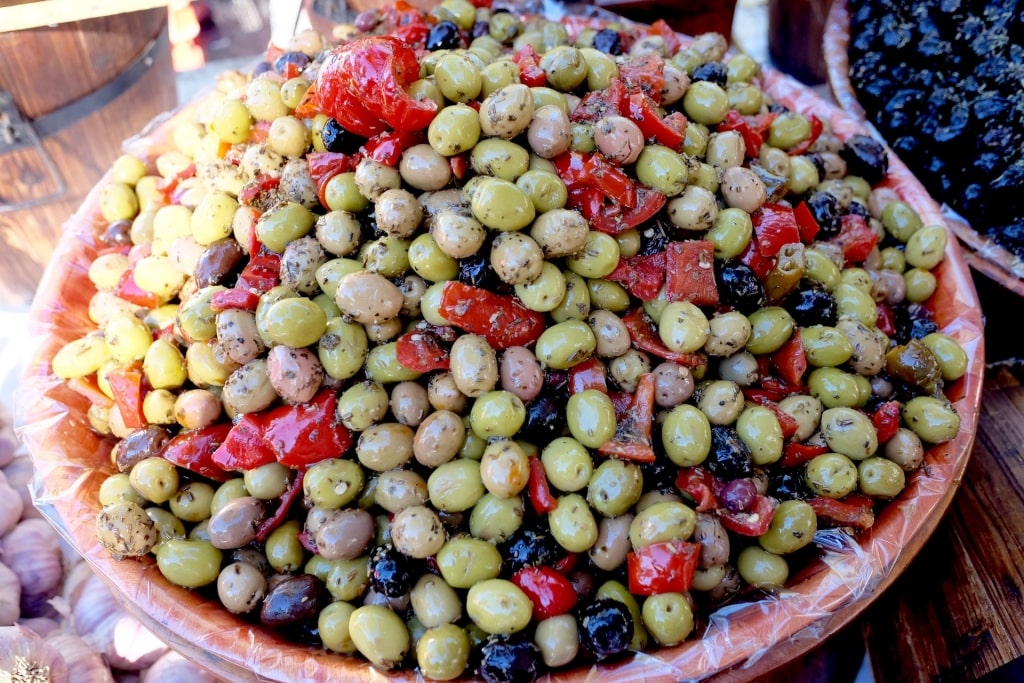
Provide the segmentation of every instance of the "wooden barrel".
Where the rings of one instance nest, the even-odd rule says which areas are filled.
[[[30,302],[41,273],[66,221],[121,151],[122,141],[140,131],[153,117],[177,105],[177,92],[168,37],[166,9],[158,8],[37,28],[0,33],[0,304],[21,305]]]

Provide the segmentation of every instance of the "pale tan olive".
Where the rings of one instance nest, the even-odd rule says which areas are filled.
[[[359,323],[376,323],[392,319],[399,315],[404,301],[401,290],[387,279],[379,274],[367,272],[356,272],[346,275],[339,281],[335,300],[341,311]]]
[[[328,560],[353,560],[364,554],[373,541],[376,529],[373,517],[366,510],[356,509],[335,510],[318,527],[313,535],[318,555]]]
[[[579,650],[579,636],[576,618],[570,614],[562,614],[545,619],[537,624],[534,636],[534,641],[541,653],[541,657],[546,665],[550,667],[559,667],[570,663],[575,659]]]
[[[251,612],[262,603],[267,591],[267,582],[262,572],[254,565],[244,562],[234,562],[223,569],[218,576],[217,583],[218,598],[227,610],[235,614],[245,614]]]
[[[371,426],[361,433],[355,448],[357,459],[366,467],[375,471],[381,472],[402,466],[412,459],[414,432],[409,426],[390,422]]]
[[[416,558],[425,558],[435,555],[445,543],[446,535],[441,521],[434,509],[421,505],[406,508],[396,513],[392,521],[392,538],[395,548],[404,554]]]
[[[621,318],[611,311],[601,310],[592,311],[587,321],[593,332],[596,340],[595,352],[599,357],[610,358],[621,356],[629,350],[631,345],[631,340],[627,329]]]
[[[535,118],[533,94],[528,86],[516,83],[505,86],[488,95],[481,104],[479,112],[480,128],[484,135],[497,137],[510,140],[526,130]]]
[[[544,255],[542,249],[533,238],[520,232],[505,232],[498,235],[492,243],[490,258],[491,267],[502,281],[514,285],[522,285],[532,283],[541,275],[544,263]]]
[[[489,443],[485,449],[480,461],[480,476],[485,487],[492,495],[507,498],[518,495],[526,486],[529,476],[529,460],[523,448],[517,443],[509,439],[501,439]]]
[[[152,520],[140,505],[131,501],[123,500],[105,505],[96,516],[96,534],[101,544],[116,558],[140,556],[148,554],[160,540],[158,532]]]
[[[415,189],[423,191],[437,191],[447,186],[451,179],[452,174],[451,165],[447,158],[428,144],[419,144],[406,149],[402,154],[399,164],[399,171],[402,180]]]
[[[721,181],[721,191],[727,205],[732,208],[738,208],[751,214],[758,210],[765,203],[767,196],[764,184],[758,175],[748,168],[739,166],[727,168],[724,172]]]
[[[232,549],[244,547],[256,539],[257,533],[267,514],[266,503],[252,496],[245,496],[232,500],[219,509],[210,519],[208,530],[210,542],[214,547],[222,549]]]
[[[497,358],[494,350],[483,337],[471,334],[464,334],[458,338],[452,346],[450,355],[451,361],[451,376],[457,388],[463,395],[475,398],[481,397],[494,389],[498,381],[499,373]]]
[[[461,448],[465,439],[465,429],[461,418],[457,413],[443,409],[430,414],[421,422],[417,428],[413,444],[414,456],[418,462],[429,467],[436,467],[449,461],[457,455]]]
[[[560,107],[553,105],[545,105],[537,108],[530,122],[527,137],[530,147],[535,154],[544,159],[552,159],[568,150],[571,142],[571,125],[567,112]]]
[[[194,429],[204,427],[214,423],[220,417],[222,410],[222,404],[219,398],[210,391],[203,389],[194,389],[183,392],[177,396],[174,407],[175,419],[184,429]]]
[[[745,403],[744,396],[739,386],[734,382],[726,380],[714,380],[703,386],[698,403],[698,408],[704,413],[711,424],[720,425],[729,425],[735,422],[743,410]]]
[[[659,319],[658,329],[660,338],[671,350],[683,353],[690,353],[702,348],[707,341],[710,334],[710,325],[708,320],[701,309],[692,303],[685,301],[676,301],[668,304],[664,309]]]
[[[406,508],[423,504],[428,500],[429,496],[427,482],[417,471],[406,469],[393,469],[381,473],[376,479],[376,485],[374,491],[374,502],[389,513],[397,513]]]
[[[484,242],[487,234],[481,223],[471,216],[464,216],[454,211],[444,210],[435,216],[431,225],[431,234],[439,249],[451,258],[464,258],[477,253]]]
[[[387,190],[400,188],[402,178],[398,169],[380,163],[369,158],[365,158],[360,161],[355,170],[354,182],[360,193],[369,200],[376,202]]]
[[[443,372],[432,375],[428,383],[428,399],[435,410],[449,410],[456,413],[462,413],[466,404],[466,397],[458,388],[450,372]]]
[[[595,141],[599,150],[610,160],[621,165],[627,165],[636,162],[644,146],[644,136],[637,124],[631,120],[622,116],[611,116],[599,119],[595,125]]]
[[[400,188],[385,190],[375,202],[374,215],[377,227],[386,234],[393,237],[403,238],[410,237],[419,226],[423,218],[423,210],[416,198],[411,192]]]
[[[626,561],[627,555],[632,549],[629,532],[633,517],[630,513],[626,513],[616,517],[602,517],[598,525],[598,536],[594,545],[589,551],[589,556],[594,565],[603,570],[612,571],[623,565]]]
[[[415,382],[408,381],[398,383],[392,388],[390,404],[392,413],[398,422],[415,428],[423,421],[430,410],[426,388]]]
[[[432,574],[425,574],[417,580],[410,593],[410,603],[415,614],[422,624],[428,628],[432,628],[455,622],[462,617],[462,605],[461,600],[455,591],[442,577]]]
[[[589,225],[582,215],[576,211],[567,209],[555,209],[540,214],[536,219],[530,229],[530,234],[533,239],[540,247],[544,256],[548,258],[575,255],[586,247],[589,233]]]
[[[226,354],[236,363],[245,364],[259,357],[266,349],[264,342],[258,332],[255,315],[248,311],[230,309],[217,313],[216,318],[216,332],[218,341]]]
[[[667,204],[668,216],[672,223],[682,229],[692,231],[706,231],[714,225],[718,214],[718,206],[714,193],[696,185],[692,185],[685,188],[680,196],[674,198]]]
[[[891,460],[901,467],[906,473],[918,469],[924,462],[924,447],[920,439],[912,430],[901,427],[891,439],[885,443],[884,452],[885,457]]]
[[[501,572],[502,557],[495,545],[483,540],[466,536],[462,536],[448,540],[438,552],[436,557],[438,568],[444,581],[454,589],[466,589],[483,581],[496,578]]]
[[[664,408],[672,408],[686,401],[693,393],[695,386],[693,374],[688,367],[667,360],[654,368],[653,372],[655,380],[655,401],[658,406]]]

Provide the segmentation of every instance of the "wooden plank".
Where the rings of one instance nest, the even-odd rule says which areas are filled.
[[[170,0],[119,0],[115,2],[108,0],[41,0],[34,2],[14,4],[4,3],[0,4],[0,31],[15,31],[131,12],[167,6]]]

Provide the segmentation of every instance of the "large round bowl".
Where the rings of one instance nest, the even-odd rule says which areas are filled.
[[[1005,248],[975,230],[965,218],[944,206],[944,214],[947,224],[965,247],[964,257],[969,266],[1016,294],[1024,297],[1024,261]],[[823,39],[823,52],[826,60],[828,83],[836,100],[843,109],[873,130],[867,122],[867,115],[859,101],[849,76],[850,17],[847,0],[834,0],[827,19]]]
[[[108,454],[111,444],[88,429],[85,400],[52,378],[49,362],[62,345],[91,329],[86,307],[93,291],[86,270],[97,249],[89,237],[98,218],[98,190],[94,190],[68,225],[47,270],[32,309],[31,324],[39,343],[20,392],[25,401],[23,435],[36,465],[35,503],[92,565],[131,611],[182,653],[227,680],[316,681],[418,680],[415,672],[383,673],[356,658],[348,658],[298,645],[227,612],[217,602],[167,583],[151,559],[115,561],[96,539],[93,524],[99,508],[96,489],[111,470]],[[698,680],[728,669],[727,680],[748,680],[804,653],[859,614],[899,574],[931,534],[956,491],[969,456],[976,429],[984,363],[980,306],[957,240],[949,240],[946,261],[936,269],[939,284],[933,313],[942,331],[957,339],[971,358],[967,374],[947,388],[961,419],[960,432],[952,442],[928,450],[925,465],[913,474],[901,495],[882,510],[873,529],[855,539],[835,531],[818,534],[819,558],[795,575],[786,589],[773,596],[724,608],[712,616],[706,629],[688,642],[605,666],[555,672],[547,681],[619,680],[624,681],[665,681]],[[785,75],[767,70],[762,86],[780,102],[828,120],[841,137],[864,131],[860,123]],[[898,159],[891,159],[888,185],[920,212],[926,223],[943,223],[943,213]],[[166,121],[130,144],[136,152],[158,147]]]

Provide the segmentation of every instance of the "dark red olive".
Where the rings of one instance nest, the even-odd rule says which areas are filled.
[[[331,600],[323,581],[312,575],[302,574],[284,578],[269,590],[264,600],[260,615],[261,622],[271,627],[282,627],[305,622],[317,619],[319,613]]]
[[[201,288],[213,285],[229,285],[228,278],[237,272],[240,268],[245,255],[241,247],[236,240],[229,238],[215,242],[207,247],[202,253],[196,266],[195,277],[196,284]]]

